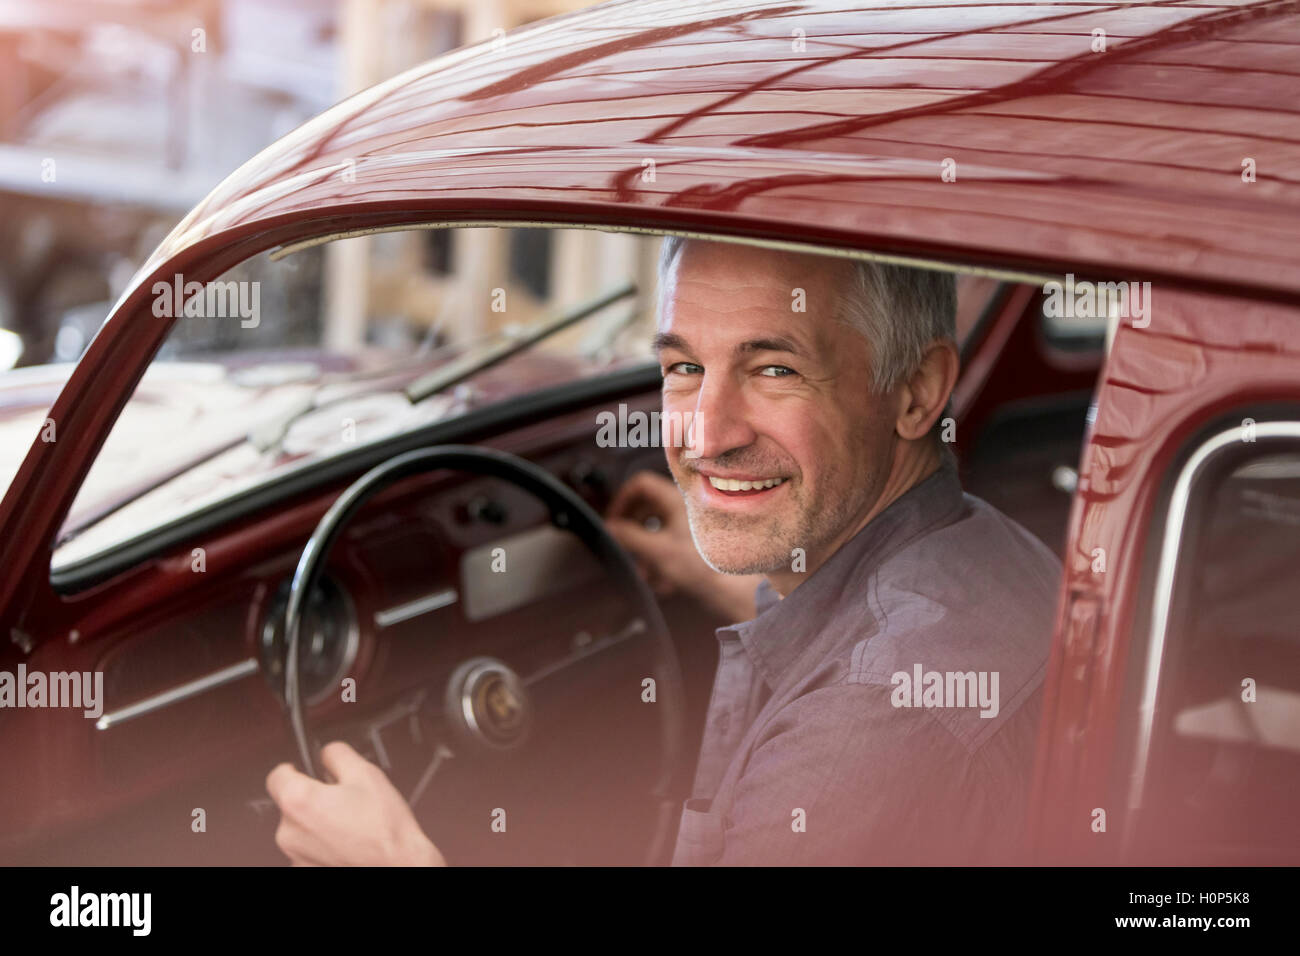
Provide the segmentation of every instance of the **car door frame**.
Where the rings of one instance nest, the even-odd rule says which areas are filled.
[[[1119,325],[1104,365],[1079,468],[1079,482],[1072,505],[1052,653],[1047,674],[1030,809],[1031,856],[1037,863],[1127,863],[1124,818],[1133,790],[1127,777],[1135,744],[1133,722],[1149,728],[1157,693],[1150,668],[1158,671],[1163,647],[1151,640],[1162,593],[1167,601],[1170,570],[1162,571],[1162,543],[1176,513],[1179,477],[1208,437],[1252,417],[1257,422],[1293,418],[1300,401],[1300,311],[1295,306],[1155,286],[1150,322],[1140,327],[1127,319]]]

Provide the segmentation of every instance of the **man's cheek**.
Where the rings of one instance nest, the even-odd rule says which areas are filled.
[[[687,485],[688,475],[683,468],[680,461],[680,450],[669,446],[664,448],[666,461],[671,476],[679,491],[685,495]]]

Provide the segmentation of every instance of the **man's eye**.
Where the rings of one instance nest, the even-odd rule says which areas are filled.
[[[681,374],[695,374],[703,370],[698,364],[686,362],[677,362],[669,365],[664,371],[665,375],[674,373]]]
[[[764,367],[761,371],[760,374],[772,377],[784,377],[797,374],[794,370],[784,366],[774,365]]]

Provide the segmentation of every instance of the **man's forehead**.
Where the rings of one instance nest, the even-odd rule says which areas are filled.
[[[812,356],[834,347],[842,328],[834,321],[842,294],[830,267],[800,268],[807,256],[772,257],[770,250],[749,250],[770,253],[760,258],[699,256],[688,262],[678,262],[661,290],[657,322],[656,348],[724,344],[739,351],[777,350]]]

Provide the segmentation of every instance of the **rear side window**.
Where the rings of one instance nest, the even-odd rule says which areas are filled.
[[[1295,811],[1300,790],[1300,445],[1281,452],[1274,441],[1269,449],[1207,476],[1192,493],[1184,524],[1185,541],[1177,568],[1139,815],[1135,818],[1133,845],[1137,857],[1171,862],[1238,863],[1300,862],[1300,815]]]

